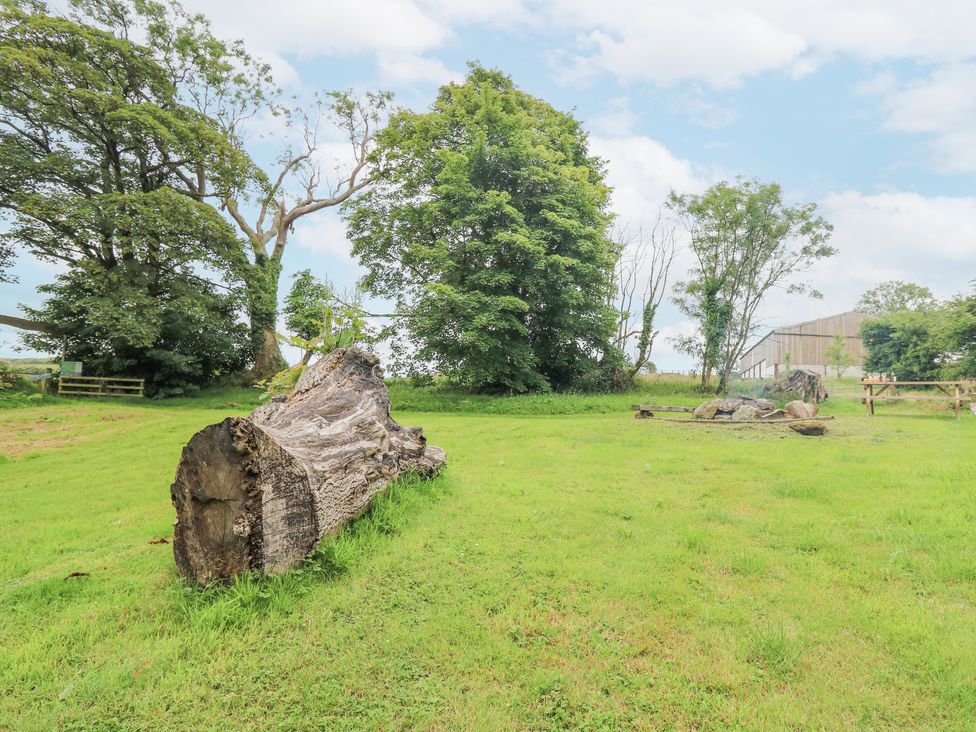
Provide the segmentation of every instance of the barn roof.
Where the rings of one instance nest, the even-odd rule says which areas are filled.
[[[858,311],[855,310],[842,311],[844,312],[805,321],[789,325],[782,326],[772,329],[764,336],[745,351],[739,359],[743,359],[751,352],[772,336],[779,334],[787,334],[791,331],[819,322],[842,317]],[[789,334],[801,336],[808,335],[812,336],[815,334],[791,333]]]

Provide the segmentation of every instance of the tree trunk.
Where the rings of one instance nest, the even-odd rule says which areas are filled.
[[[28,330],[50,334],[55,333],[55,328],[52,324],[40,321],[26,319],[14,316],[0,315],[0,325],[5,325],[24,330]]]
[[[255,351],[254,362],[249,377],[254,382],[262,381],[270,378],[288,367],[287,363],[282,355],[278,344],[277,333],[274,329],[266,329],[262,328],[251,336],[256,339],[257,344]]]
[[[371,501],[401,474],[412,472],[431,477],[447,460],[442,449],[427,445],[421,428],[402,427],[390,418],[388,394],[376,356],[354,348],[334,351],[305,370],[292,393],[261,406],[247,418],[230,418],[199,431],[184,448],[171,493],[177,516],[174,533],[174,556],[180,573],[200,584],[228,580],[247,570],[281,572],[296,566],[324,537],[334,535],[342,525],[366,511]]]
[[[251,344],[253,355],[253,365],[249,375],[254,382],[270,378],[288,366],[281,353],[277,340],[278,284],[281,268],[280,260],[274,257],[258,257],[246,278]]]

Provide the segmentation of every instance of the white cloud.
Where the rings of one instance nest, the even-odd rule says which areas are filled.
[[[608,102],[603,113],[589,120],[588,127],[595,133],[610,137],[623,137],[631,134],[638,119],[630,108],[629,101],[626,97],[619,97]]]
[[[539,19],[519,0],[493,0],[489,2],[482,0],[427,0],[421,3],[431,15],[438,18],[451,20],[467,24],[474,23],[487,24],[507,28],[517,24],[536,23]]]
[[[347,237],[347,229],[345,224],[334,211],[324,211],[320,213],[298,220],[293,237],[293,244],[311,252],[325,254],[336,258],[345,263],[354,263],[351,253],[351,244]]]
[[[903,58],[939,63],[960,61],[976,54],[976,3],[941,0],[919,3],[912,0],[802,0],[786,3],[776,0],[741,0],[733,5],[723,0],[688,0],[679,4],[669,0],[606,0],[597,4],[584,0],[551,0],[546,4],[553,23],[578,34],[577,54],[570,57],[566,77],[589,78],[606,71],[624,83],[641,81],[664,84],[696,79],[715,87],[735,86],[746,77],[777,69],[799,77],[819,67],[836,54],[874,61]]]
[[[932,135],[931,147],[934,154],[934,164],[937,169],[952,173],[976,171],[976,63],[952,65],[935,70],[928,78],[900,85],[890,76],[879,78],[875,84],[866,86],[865,91],[881,94],[887,117],[884,127],[888,130]]]
[[[835,225],[834,244],[840,248],[849,264],[856,264],[861,271],[857,276],[867,281],[878,280],[877,271],[882,270],[899,273],[899,278],[910,280],[939,271],[948,276],[942,280],[967,279],[976,275],[976,197],[925,196],[907,192],[892,192],[867,195],[854,191],[828,194],[823,205],[825,216]],[[923,284],[931,284],[935,277],[930,277]]]
[[[607,181],[613,188],[613,207],[621,222],[635,223],[652,220],[672,189],[680,192],[695,192],[703,190],[713,178],[697,168],[690,161],[676,156],[662,144],[648,137],[633,134],[614,137],[592,136],[590,140],[591,151],[607,161]]]
[[[848,310],[854,306],[862,293],[883,281],[897,279],[928,286],[941,298],[969,289],[968,282],[976,276],[976,197],[923,196],[915,193],[892,192],[867,195],[851,190],[828,194],[821,205],[821,214],[834,225],[832,244],[840,251],[836,256],[820,263],[802,277],[808,284],[824,293],[823,300],[812,300],[775,290],[764,304],[761,314],[768,323],[778,325],[801,321]]]
[[[449,69],[440,60],[416,54],[391,55],[383,53],[378,56],[377,62],[381,81],[385,84],[400,85],[410,85],[418,83],[427,83],[439,86],[452,81],[457,82],[463,79],[463,73]]]
[[[451,31],[445,24],[410,0],[372,0],[367,3],[318,2],[312,3],[305,0],[277,0],[272,7],[261,0],[193,0],[187,5],[209,16],[219,34],[228,37],[242,37],[253,48],[306,56],[329,56],[377,51],[408,53],[419,53],[439,45],[450,36]]]
[[[665,84],[686,80],[704,80],[716,87],[736,86],[746,76],[790,64],[806,47],[803,38],[775,27],[762,17],[724,4],[695,9],[686,5],[650,3],[611,2],[578,6],[562,16],[583,30],[578,39],[581,53],[573,57],[571,63],[572,75],[585,80],[600,72],[608,72],[624,83],[643,81]]]
[[[226,38],[243,38],[251,52],[271,65],[278,83],[287,86],[297,86],[299,76],[284,55],[308,58],[376,54],[382,80],[395,83],[433,82],[442,83],[460,77],[437,60],[422,55],[453,39],[455,26],[478,24],[507,28],[530,21],[531,15],[519,0],[498,0],[489,4],[478,0],[371,0],[365,3],[313,3],[306,0],[277,0],[272,10],[264,0],[187,0],[187,6],[209,16],[217,34]]]

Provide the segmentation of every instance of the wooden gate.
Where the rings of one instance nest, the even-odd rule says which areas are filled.
[[[61,376],[59,380],[58,394],[69,395],[112,396],[118,397],[131,396],[144,397],[144,379],[113,377]]]

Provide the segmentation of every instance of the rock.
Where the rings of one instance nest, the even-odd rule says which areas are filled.
[[[755,421],[758,419],[760,412],[757,408],[748,404],[743,404],[736,409],[731,416],[732,421]]]
[[[804,421],[788,424],[789,428],[800,434],[808,436],[821,436],[825,434],[827,430],[825,426],[821,422],[813,421]]]
[[[723,400],[714,399],[700,405],[694,409],[692,418],[709,420],[714,419]]]
[[[816,405],[807,403],[799,400],[795,400],[786,404],[784,408],[789,414],[798,419],[809,419],[816,416],[818,412]]]
[[[765,412],[769,412],[775,410],[776,408],[775,404],[771,399],[760,398],[755,400],[755,405],[760,411]]]

